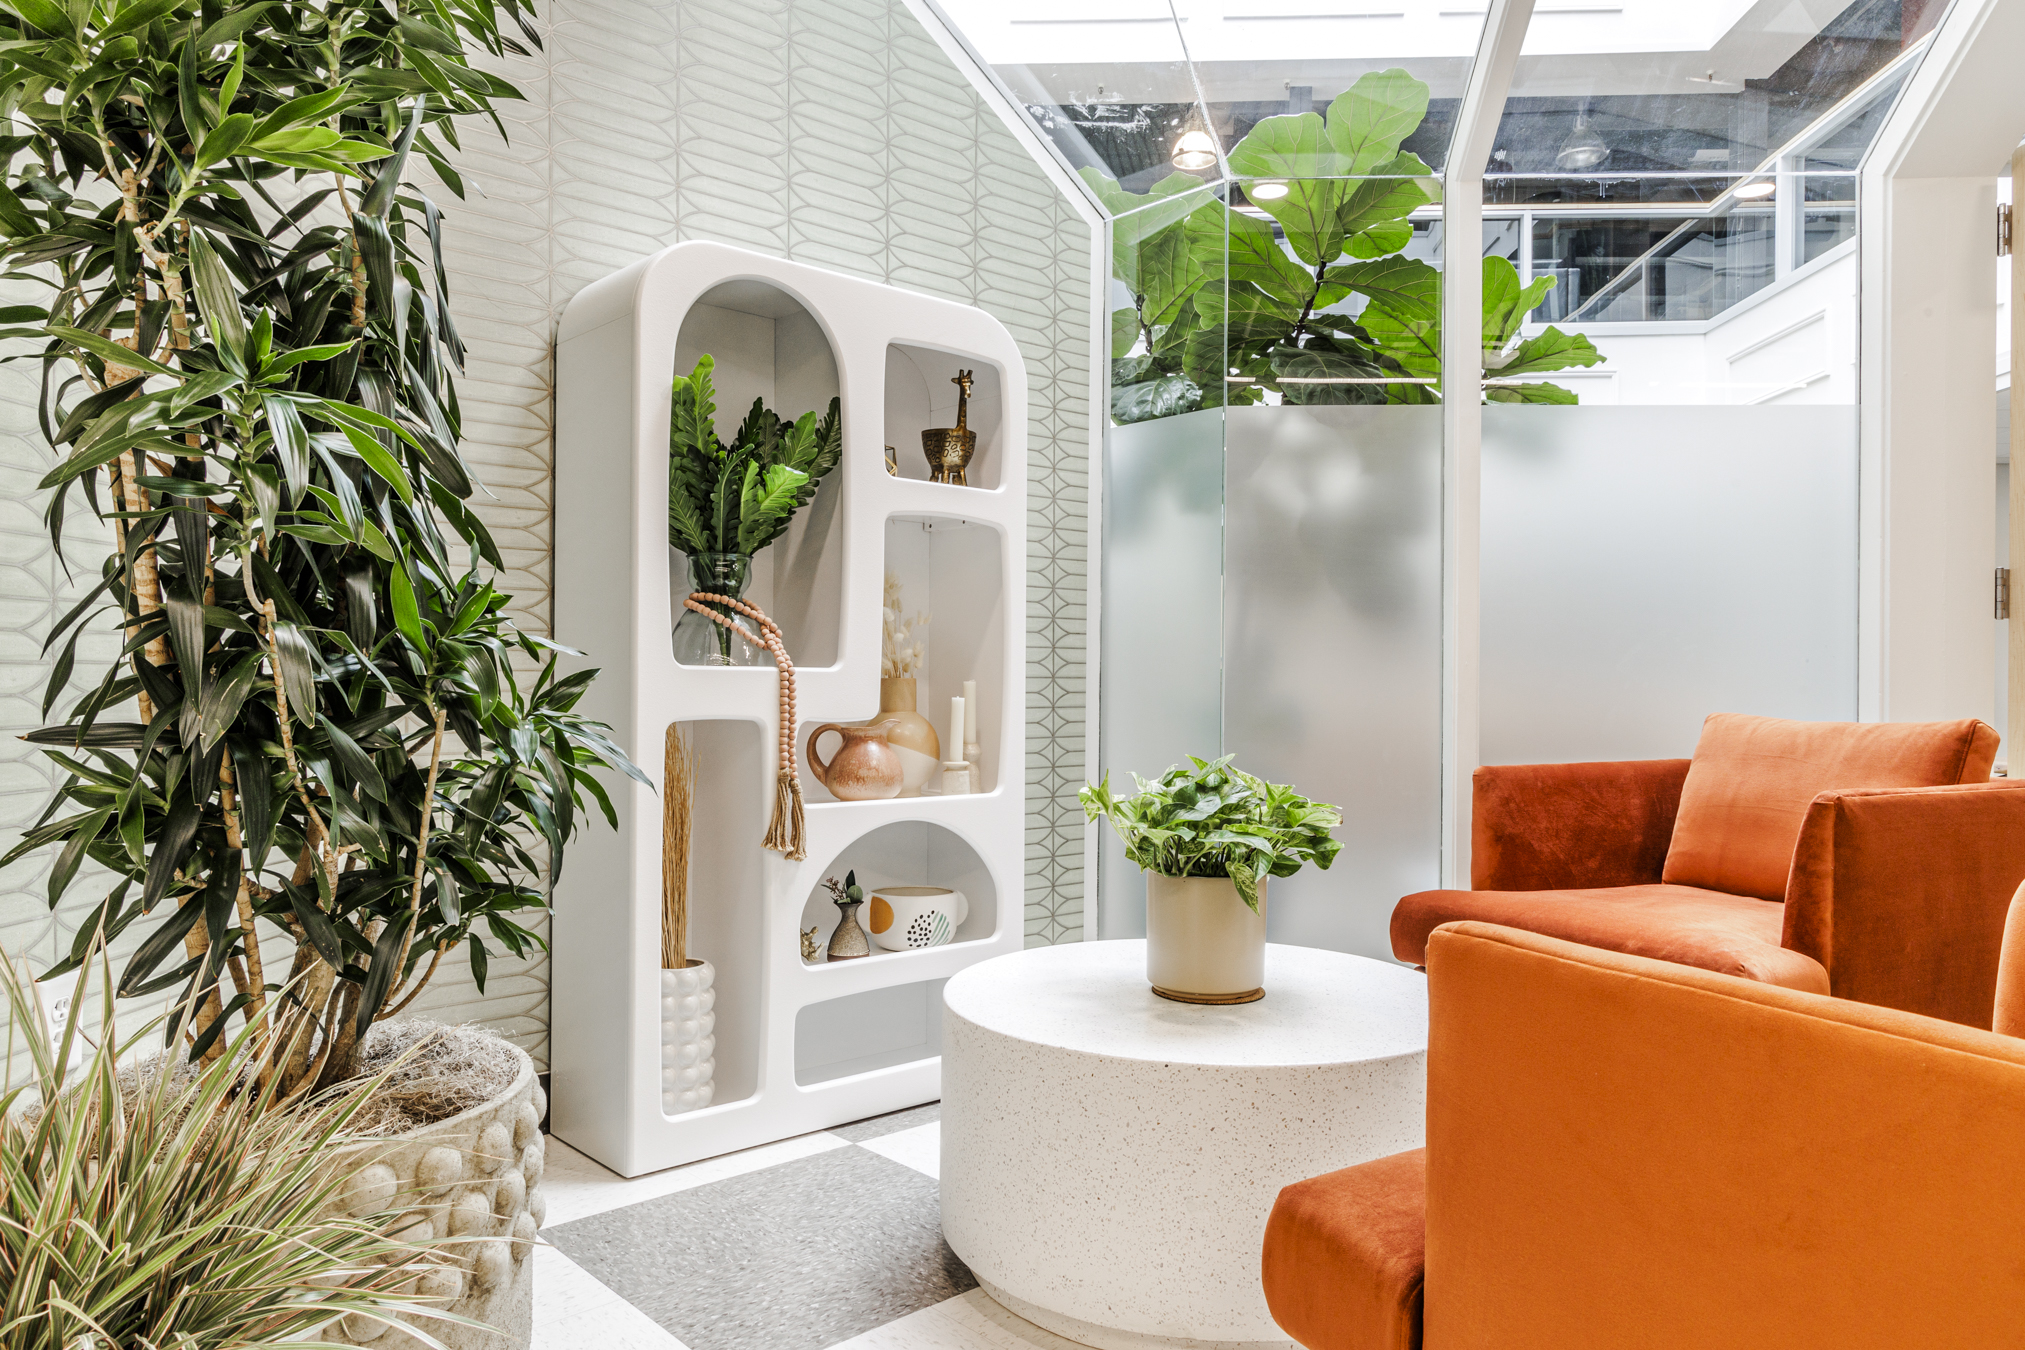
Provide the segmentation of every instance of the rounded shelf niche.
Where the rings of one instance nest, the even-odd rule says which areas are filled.
[[[768,281],[746,278],[721,283],[704,292],[682,317],[670,377],[687,376],[706,353],[713,358],[714,424],[719,440],[730,443],[757,399],[788,423],[813,410],[820,416],[841,392],[836,355],[824,327],[796,296]],[[840,508],[842,473],[834,469],[781,537],[755,556],[745,597],[775,621],[798,666],[832,666],[838,657],[845,527]],[[688,558],[670,546],[671,631],[692,588]]]

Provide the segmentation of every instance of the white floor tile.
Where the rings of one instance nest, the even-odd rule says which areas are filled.
[[[863,1141],[860,1146],[923,1173],[932,1178],[939,1178],[939,1120],[916,1127]]]
[[[1087,1350],[1081,1345],[1061,1338],[1012,1314],[977,1289],[832,1346],[830,1350]]]
[[[583,1350],[586,1346],[602,1350],[687,1350],[683,1343],[555,1248],[539,1243],[533,1250],[535,1289],[531,1350]]]
[[[849,1145],[847,1140],[826,1132],[817,1132],[631,1179],[621,1177],[552,1136],[547,1141],[542,1189],[547,1201],[546,1225],[553,1226]]]

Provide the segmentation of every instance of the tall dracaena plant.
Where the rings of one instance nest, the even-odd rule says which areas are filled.
[[[111,521],[117,545],[90,594],[56,624],[44,716],[71,697],[61,720],[30,735],[67,775],[43,817],[10,856],[53,848],[52,907],[91,857],[118,878],[79,937],[140,924],[147,934],[119,979],[125,996],[171,991],[199,1008],[192,1052],[214,1055],[234,1014],[258,1014],[285,984],[290,1005],[256,1021],[289,1094],[354,1075],[363,1031],[413,1000],[448,951],[463,946],[482,988],[490,940],[518,954],[539,939],[510,915],[543,904],[587,792],[610,810],[590,770],[600,763],[639,773],[574,705],[593,672],[558,678],[555,647],[513,628],[491,578],[500,554],[471,509],[451,370],[464,351],[448,312],[440,212],[403,174],[418,152],[462,195],[446,154],[460,120],[519,93],[466,63],[465,46],[524,53],[500,19],[536,41],[517,0],[327,0],[300,5],[179,0],[0,0],[1,244],[14,291],[35,296],[3,313],[43,368],[42,427],[60,460],[44,480],[52,539],[83,504]],[[89,689],[71,690],[77,640],[102,616],[123,634],[121,658]],[[510,662],[517,652],[538,664],[524,684]]]

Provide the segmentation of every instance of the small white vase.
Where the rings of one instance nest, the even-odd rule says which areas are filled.
[[[699,1109],[711,1103],[714,1090],[714,968],[707,962],[692,959],[684,969],[661,969],[661,1065],[663,1109],[670,1116]]]
[[[1259,878],[1259,909],[1256,913],[1240,898],[1230,878],[1174,877],[1147,872],[1147,976],[1156,994],[1176,1001],[1215,1004],[1247,1003],[1263,997],[1266,885],[1267,878]]]
[[[873,942],[886,951],[900,951],[944,945],[954,939],[955,932],[968,916],[968,902],[962,892],[947,888],[926,886],[893,886],[870,891],[868,926]]]

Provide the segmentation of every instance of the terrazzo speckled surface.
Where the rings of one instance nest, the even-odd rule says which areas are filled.
[[[1264,1000],[1230,1007],[1186,1005],[1159,999],[1145,983],[1143,941],[1112,941],[1029,950],[974,967],[951,979],[946,991],[940,1172],[944,1231],[987,1290],[1029,1321],[1106,1350],[1291,1346],[1271,1319],[1259,1282],[1259,1245],[1276,1193],[1292,1182],[1423,1144],[1427,1015],[1425,978],[1402,967],[1316,949],[1268,946]]]
[[[935,1125],[936,1107],[931,1105],[823,1132],[841,1145],[546,1228],[542,1236],[577,1268],[690,1350],[825,1350],[971,1291],[977,1283],[941,1239],[936,1181],[924,1171],[850,1142],[872,1143]]]

